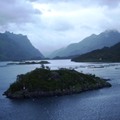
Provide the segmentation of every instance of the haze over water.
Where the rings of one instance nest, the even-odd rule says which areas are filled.
[[[60,97],[50,97],[38,99],[15,100],[11,100],[2,95],[3,92],[8,88],[11,83],[15,81],[18,74],[25,73],[34,69],[37,67],[40,67],[40,65],[10,65],[8,66],[6,62],[0,62],[0,120],[119,120],[120,116],[120,84],[120,79],[119,75],[120,71],[120,63],[78,63],[72,62],[69,60],[50,60],[51,65],[50,63],[49,66],[53,69],[57,69],[63,67],[71,68],[75,68],[76,70],[81,71],[85,73],[91,73],[104,78],[110,79],[109,83],[113,84],[111,88],[106,88],[78,94],[62,96]]]

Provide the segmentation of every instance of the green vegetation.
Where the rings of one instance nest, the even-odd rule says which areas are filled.
[[[72,61],[81,62],[120,62],[120,51],[119,53],[120,49],[120,42],[111,47],[104,47],[103,49],[95,50],[91,52],[81,55],[72,59]]]
[[[6,64],[9,65],[25,65],[38,64],[51,64],[47,61],[42,61],[38,62],[32,61],[25,61],[26,62],[13,63],[15,62]]]
[[[77,71],[63,68],[58,70],[50,70],[50,68],[49,67],[43,68],[37,68],[34,70],[25,74],[22,74],[17,76],[17,80],[12,84],[11,84],[9,88],[4,94],[5,95],[10,98],[28,98],[35,97],[48,96],[63,95],[67,94],[78,93],[84,91],[96,89],[106,87],[110,87],[111,85],[107,82],[94,75],[89,75],[77,72]]]
[[[49,64],[49,62],[47,61],[43,61],[37,62],[33,61],[31,62],[20,62],[17,64],[22,65],[23,65],[26,64],[24,65],[29,64]]]

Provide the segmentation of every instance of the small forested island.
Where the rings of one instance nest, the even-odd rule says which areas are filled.
[[[44,67],[40,68],[37,68],[34,70],[25,74],[18,75],[16,81],[10,85],[10,86],[7,91],[5,91],[3,95],[5,95],[9,98],[14,99],[33,98],[37,98],[49,96],[57,96],[70,94],[83,92],[84,91],[93,90],[105,87],[111,87],[111,84],[104,80],[104,79],[94,76],[96,75],[86,74],[80,73],[74,70],[62,68],[58,70],[50,70],[50,68],[48,67],[44,68]]]
[[[42,61],[38,62],[34,61],[24,61],[26,62],[21,62],[15,63],[17,62],[13,63],[15,62],[11,63],[6,64],[8,65],[25,65],[38,64],[51,64],[47,61]]]

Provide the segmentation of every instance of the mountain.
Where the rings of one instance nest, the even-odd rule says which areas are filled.
[[[81,62],[120,62],[120,42],[111,47],[105,47],[101,49],[95,50],[91,52],[84,54],[72,59],[72,61]]]
[[[114,30],[108,30],[104,32],[103,32],[98,35],[93,34],[90,36],[84,39],[78,43],[75,43],[71,44],[65,48],[60,50],[58,50],[54,52],[49,56],[52,57],[52,58],[57,56],[58,58],[58,56],[61,57],[65,57],[79,55],[92,51],[96,49],[100,49],[104,47],[109,47],[116,44],[116,43],[120,42],[120,33],[118,31]]]
[[[27,37],[27,36],[20,34],[15,34],[8,32],[4,32],[6,33],[0,33],[0,61],[15,60],[25,60],[37,58],[40,57],[38,58],[43,58],[43,55],[32,45]]]

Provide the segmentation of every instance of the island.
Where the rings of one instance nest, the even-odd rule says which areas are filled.
[[[25,65],[38,64],[50,64],[50,62],[46,61],[38,61],[40,62],[34,61],[27,61],[23,62],[14,62],[6,64],[8,65]]]
[[[98,89],[105,87],[111,87],[111,84],[106,81],[106,80],[91,74],[84,74],[72,69],[61,68],[57,70],[50,70],[50,68],[48,67],[40,67],[42,68],[37,68],[34,70],[25,74],[18,75],[15,82],[11,84],[7,91],[5,91],[3,95],[4,95],[9,98],[14,99],[34,98],[38,98],[52,96],[56,96],[67,95],[75,93],[80,93],[86,91]]]

